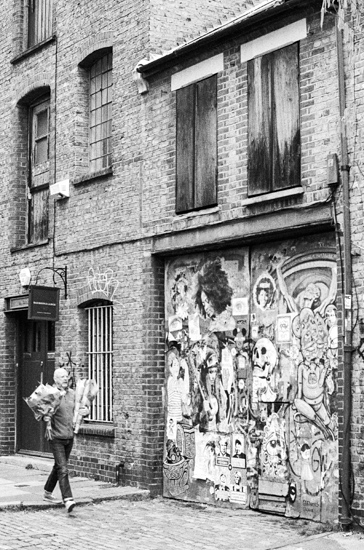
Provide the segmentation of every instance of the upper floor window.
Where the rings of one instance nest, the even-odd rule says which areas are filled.
[[[52,33],[52,22],[53,0],[28,0],[28,26],[27,47],[30,48],[50,37]]]
[[[97,60],[90,68],[90,120],[89,147],[90,171],[95,172],[111,166],[111,146],[112,124],[112,53],[110,52]]]
[[[217,74],[177,90],[176,94],[177,112],[177,124],[176,179],[176,212],[181,213],[216,205],[217,201]]]
[[[49,97],[43,97],[29,107],[29,166],[28,189],[28,243],[35,243],[45,240],[48,236],[48,210],[49,188]]]
[[[248,177],[249,197],[300,185],[300,123],[299,100],[299,55],[298,42],[248,61]]]

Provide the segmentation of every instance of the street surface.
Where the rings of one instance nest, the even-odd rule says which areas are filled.
[[[101,550],[190,550],[194,549],[213,550],[235,549],[242,550],[271,550],[275,549],[294,550],[338,550],[342,548],[356,550],[364,549],[364,538],[358,533],[344,539],[342,533],[331,534],[323,531],[322,525],[244,510],[217,509],[210,506],[191,504],[159,498],[138,501],[116,500],[76,507],[72,513],[68,515],[63,508],[15,510],[0,510],[0,550],[66,550],[83,550],[91,548]],[[340,540],[350,545],[341,546]]]

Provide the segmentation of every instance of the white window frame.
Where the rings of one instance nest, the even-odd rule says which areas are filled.
[[[91,406],[89,421],[100,422],[112,422],[113,418],[113,391],[112,384],[113,362],[113,306],[110,304],[100,304],[98,303],[86,308],[88,325],[88,377],[95,380],[99,387],[99,391]]]

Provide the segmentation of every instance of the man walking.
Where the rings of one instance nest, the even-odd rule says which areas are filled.
[[[50,502],[55,503],[59,502],[52,494],[58,480],[59,483],[62,499],[67,511],[71,512],[76,504],[73,498],[69,480],[68,461],[73,445],[74,432],[73,419],[75,404],[75,392],[69,387],[68,378],[68,372],[63,368],[57,368],[54,373],[55,386],[61,391],[61,401],[59,407],[51,419],[47,416],[43,417],[43,420],[47,421],[51,420],[51,432],[49,438],[50,445],[54,458],[54,465],[50,474],[44,487],[44,500]],[[88,407],[83,407],[78,412],[85,417],[89,412]]]

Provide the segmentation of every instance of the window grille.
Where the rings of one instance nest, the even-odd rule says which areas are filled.
[[[111,166],[111,142],[112,120],[112,53],[108,53],[93,64],[90,70],[90,171],[94,172]]]
[[[89,420],[101,422],[109,422],[113,420],[112,411],[112,376],[113,354],[113,313],[112,306],[108,305],[98,305],[88,308],[87,307],[88,321],[88,377],[97,381],[99,388],[99,392],[92,404]]]

